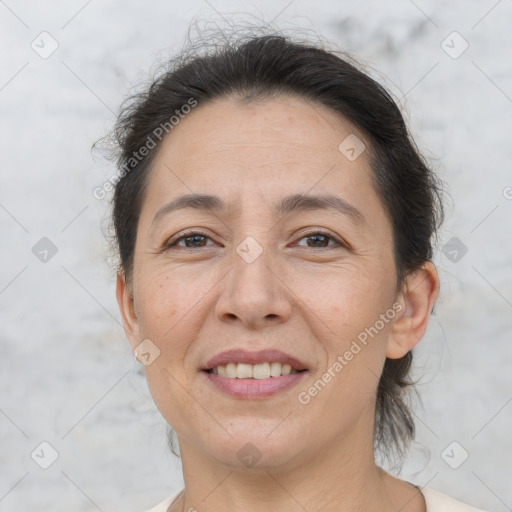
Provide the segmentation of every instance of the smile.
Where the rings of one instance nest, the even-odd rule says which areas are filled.
[[[207,384],[224,394],[239,399],[250,400],[267,398],[290,389],[298,384],[309,372],[306,370],[299,371],[295,370],[295,373],[290,373],[286,375],[281,374],[278,376],[265,378],[245,377],[234,377],[224,376],[207,371],[199,372],[207,378]],[[252,366],[250,365],[252,372]]]
[[[294,369],[288,364],[282,364],[279,362],[265,362],[253,365],[241,363],[230,363],[226,365],[219,365],[207,371],[210,373],[222,376],[222,377],[244,379],[267,379],[271,377],[279,377],[298,373],[298,370]]]

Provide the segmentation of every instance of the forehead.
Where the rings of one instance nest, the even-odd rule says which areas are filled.
[[[269,204],[280,198],[294,194],[338,194],[353,203],[371,204],[373,191],[367,151],[363,151],[357,159],[349,159],[340,149],[347,137],[356,137],[362,144],[363,136],[347,121],[327,107],[299,97],[284,96],[255,101],[243,102],[236,98],[222,99],[195,107],[163,140],[154,161],[146,196],[154,213],[162,204],[185,194],[206,193],[224,197],[229,206],[233,203],[242,201],[250,205],[263,199]]]
[[[340,156],[339,145],[350,134],[356,135],[362,138],[353,125],[332,110],[316,102],[295,96],[281,96],[281,97],[247,101],[236,98],[218,99],[197,107],[178,124],[162,143],[159,153],[164,155],[178,148],[181,153],[178,158],[181,162],[189,160],[197,161],[200,157],[229,154],[230,158],[240,159],[249,157],[258,159],[253,164],[280,157],[284,160],[292,158],[306,157],[308,161],[336,157]]]

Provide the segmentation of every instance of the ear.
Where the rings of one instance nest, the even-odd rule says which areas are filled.
[[[122,319],[124,329],[131,346],[133,352],[140,343],[139,334],[139,325],[138,318],[135,311],[132,287],[129,283],[126,283],[124,272],[119,271],[117,275],[116,296]]]
[[[386,356],[391,359],[397,359],[404,356],[417,345],[425,333],[430,315],[439,292],[440,286],[438,274],[435,266],[432,262],[428,261],[418,270],[408,276],[396,301],[402,306],[400,313],[394,320],[388,342]]]

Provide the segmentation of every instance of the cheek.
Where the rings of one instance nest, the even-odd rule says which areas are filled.
[[[141,276],[138,292],[138,314],[140,334],[141,339],[148,339],[157,346],[158,356],[149,366],[145,366],[146,379],[158,407],[172,396],[178,396],[180,392],[179,382],[184,382],[184,360],[191,341],[195,335],[195,330],[193,323],[195,316],[192,311],[193,303],[197,301],[197,292],[193,280],[189,280],[187,284],[183,285],[182,281],[174,279],[169,275],[160,272],[157,274]],[[169,392],[166,399],[159,394]],[[192,301],[195,295],[196,300]]]
[[[138,315],[141,328],[141,335],[149,337],[153,336],[161,342],[169,337],[173,338],[173,333],[180,329],[182,324],[186,322],[194,306],[204,293],[200,293],[202,288],[197,279],[189,277],[180,278],[178,273],[162,269],[140,275],[137,297]]]
[[[315,316],[321,319],[319,331],[314,334],[327,354],[318,370],[316,377],[328,382],[330,390],[325,395],[330,397],[325,403],[336,403],[341,407],[346,407],[347,402],[359,400],[366,402],[372,401],[385,358],[387,342],[394,313],[392,306],[394,298],[394,290],[393,281],[382,272],[363,272],[359,269],[349,269],[345,271],[331,274],[329,279],[314,282],[306,278],[302,280],[302,293],[309,298],[308,305]]]
[[[328,333],[327,337],[331,340],[346,341],[355,338],[358,334],[374,324],[379,318],[384,313],[392,306],[394,298],[394,285],[391,277],[380,269],[359,268],[354,265],[346,265],[324,273],[316,273],[310,272],[294,277],[299,292],[297,294],[308,307],[311,312],[321,319]],[[387,329],[378,329],[384,331]]]
[[[190,373],[186,373],[184,362],[187,356],[187,352],[197,335],[200,324],[197,309],[202,303],[198,301],[204,294],[200,280],[182,276],[177,272],[169,272],[169,269],[151,268],[140,274],[138,296],[140,336],[151,340],[159,349],[159,356],[149,365],[144,368],[147,383],[154,401],[162,414],[173,427],[179,426],[180,418],[188,416],[186,411],[192,411],[196,405],[190,395],[183,390],[189,388]]]

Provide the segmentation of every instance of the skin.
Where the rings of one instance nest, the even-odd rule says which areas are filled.
[[[379,511],[424,512],[423,494],[411,485],[390,475],[374,464],[373,437],[376,388],[386,357],[401,358],[421,340],[440,287],[435,265],[428,261],[398,288],[393,253],[393,236],[390,220],[372,184],[367,152],[350,162],[337,147],[355,128],[325,107],[289,95],[256,102],[244,102],[232,97],[196,107],[163,141],[155,159],[138,224],[133,276],[118,275],[117,297],[127,335],[134,352],[143,339],[150,339],[161,353],[144,371],[157,408],[178,434],[186,492],[168,509],[205,511]],[[239,347],[254,350],[275,347],[306,362],[309,373],[298,386],[263,400],[240,400],[223,394],[208,383],[198,368],[218,352]],[[395,303],[402,309],[306,406],[297,400],[298,393],[308,389],[349,347],[358,334],[374,324]],[[331,210],[293,212],[283,217],[274,216],[270,207],[284,196],[295,194],[334,194],[351,204],[364,216],[364,222]],[[227,201],[229,211],[215,213],[189,209],[170,214],[151,226],[156,212],[169,201],[192,192],[216,195]],[[235,250],[250,235],[260,244],[263,253],[249,264]],[[246,467],[236,453],[250,441],[262,456],[254,467]],[[171,238],[189,227],[201,231],[206,238],[184,240],[176,247],[162,249]],[[306,227],[331,232],[332,239],[304,237]]]

